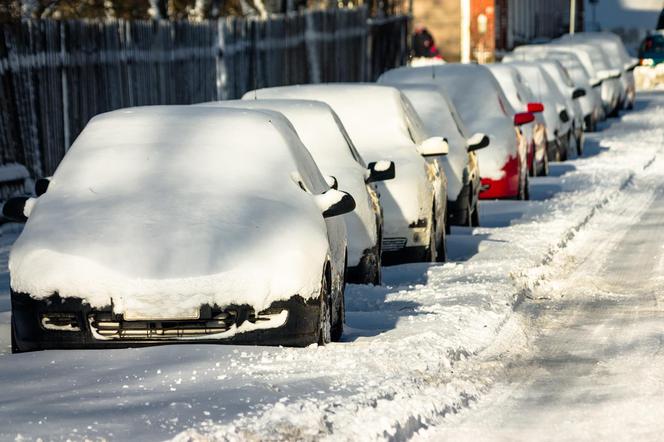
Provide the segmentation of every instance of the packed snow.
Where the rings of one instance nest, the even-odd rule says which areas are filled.
[[[559,257],[571,241],[582,239],[593,226],[592,220],[622,196],[621,192],[654,162],[664,139],[664,94],[640,96],[635,111],[603,125],[601,132],[587,135],[585,158],[551,165],[551,176],[532,178],[531,201],[480,202],[481,228],[453,228],[447,243],[451,261],[445,264],[411,264],[384,269],[385,286],[348,286],[346,294],[347,324],[342,342],[302,349],[200,345],[187,345],[104,351],[51,351],[9,355],[9,302],[7,273],[0,274],[5,290],[0,296],[0,338],[5,355],[1,356],[0,439],[30,438],[59,439],[211,440],[292,439],[377,440],[406,438],[485,398],[502,370],[477,362],[495,351],[520,352],[527,344],[520,322],[514,321],[514,311],[531,302],[538,287],[547,283]],[[6,224],[0,237],[0,261],[6,263],[8,250],[21,228]]]

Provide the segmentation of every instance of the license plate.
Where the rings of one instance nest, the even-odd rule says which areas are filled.
[[[123,315],[124,321],[135,321],[158,320],[192,320],[200,318],[200,308],[194,308],[187,310],[179,311],[172,314],[156,314],[144,312],[134,309],[126,311]]]

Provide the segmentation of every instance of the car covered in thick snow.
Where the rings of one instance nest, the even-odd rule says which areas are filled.
[[[365,283],[380,284],[381,276],[381,260],[382,212],[375,183],[394,178],[395,174],[394,162],[386,161],[379,161],[366,164],[350,139],[339,119],[330,106],[320,101],[302,100],[262,100],[248,99],[222,101],[204,104],[208,106],[217,106],[254,109],[266,109],[279,112],[285,116],[293,125],[300,138],[313,157],[321,171],[339,186],[352,195],[356,203],[355,210],[343,216],[346,223],[348,243],[347,281],[351,283]]]
[[[426,130],[430,136],[444,136],[449,146],[449,154],[439,159],[447,178],[447,208],[448,212],[447,223],[453,225],[480,226],[478,204],[480,188],[480,181],[479,162],[477,157],[476,150],[486,147],[490,144],[489,137],[479,133],[469,136],[467,130],[450,99],[441,87],[434,84],[413,84],[403,83],[395,85],[410,101],[423,122]]]
[[[528,168],[531,176],[542,175],[548,175],[549,171],[548,161],[546,124],[541,114],[544,110],[544,105],[538,101],[525,80],[514,67],[506,64],[486,64],[487,67],[495,77],[513,108],[517,111],[534,113],[535,118],[531,123],[523,124],[521,128],[526,138],[528,145]]]
[[[542,114],[546,126],[547,136],[547,152],[550,160],[557,161],[566,160],[572,134],[572,121],[570,113],[567,109],[567,102],[553,79],[543,68],[538,61],[511,61],[505,64],[515,67],[529,85],[538,101],[542,103],[544,108]]]
[[[622,85],[619,108],[632,109],[634,104],[636,92],[634,73],[634,69],[638,64],[638,59],[631,57],[626,49],[622,39],[614,33],[610,32],[582,32],[573,34],[566,34],[556,40],[563,42],[571,42],[588,43],[597,46],[606,55],[605,59],[611,68],[620,71],[620,81]]]
[[[528,173],[526,140],[518,126],[533,121],[534,115],[528,112],[518,113],[513,109],[493,75],[484,65],[449,63],[444,65],[427,67],[403,67],[390,70],[382,74],[378,81],[382,83],[433,83],[442,87],[451,99],[465,125],[473,132],[485,133],[490,138],[491,144],[488,148],[478,151],[482,188],[480,197],[488,199],[503,198],[528,199]]]
[[[525,61],[554,60],[559,62],[566,70],[577,88],[582,88],[585,94],[578,99],[584,118],[584,130],[589,132],[596,131],[596,123],[605,119],[605,115],[601,97],[601,80],[595,78],[581,62],[577,53],[557,50],[555,46],[549,45],[525,45],[517,48],[511,53],[505,55],[502,60],[503,62],[514,61]]]
[[[249,92],[244,97],[248,99],[300,99],[322,101],[330,105],[338,116],[362,158],[367,162],[394,161],[396,173],[395,179],[377,183],[380,200],[383,210],[383,263],[390,264],[406,262],[443,260],[445,256],[445,227],[446,183],[444,173],[433,163],[426,161],[425,157],[446,154],[449,148],[444,139],[439,137],[427,138],[420,119],[410,103],[396,88],[371,84],[348,84],[303,85],[268,88]]]
[[[97,116],[90,121],[68,151],[49,182],[47,191],[37,198],[9,200],[2,209],[5,217],[28,220],[10,255],[13,350],[18,351],[57,348],[105,348],[185,342],[291,345],[322,343],[341,337],[344,315],[343,295],[347,232],[341,215],[355,208],[351,195],[331,188],[286,118],[275,112],[183,106],[155,106],[118,110]]]

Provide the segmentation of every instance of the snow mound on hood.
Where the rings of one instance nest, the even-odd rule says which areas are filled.
[[[95,117],[81,133],[54,174],[47,193],[40,197],[10,256],[11,285],[14,291],[27,293],[38,299],[57,293],[64,297],[78,297],[97,307],[113,304],[117,314],[130,308],[170,315],[208,303],[247,303],[260,311],[272,302],[299,294],[306,299],[318,293],[328,243],[325,223],[313,198],[291,179],[294,173],[314,195],[328,189],[315,164],[286,119],[275,113],[242,110],[179,106],[156,106],[115,111]]]

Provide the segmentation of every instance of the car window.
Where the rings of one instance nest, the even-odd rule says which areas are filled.
[[[333,111],[333,117],[338,127],[340,132],[345,140],[352,157],[354,158],[357,163],[366,168],[366,164],[361,156],[355,147],[338,116]]]
[[[400,92],[402,106],[409,134],[414,144],[421,144],[426,138],[426,131],[421,120],[408,98]]]

